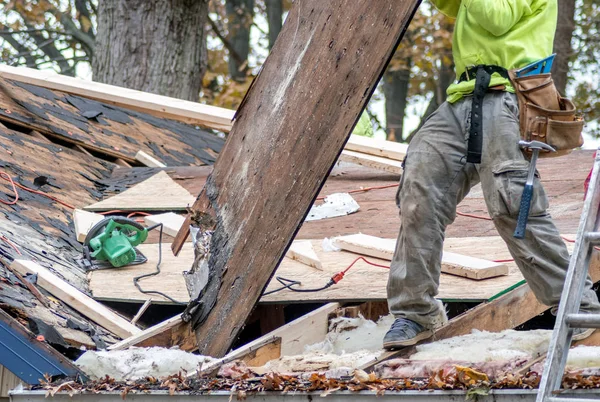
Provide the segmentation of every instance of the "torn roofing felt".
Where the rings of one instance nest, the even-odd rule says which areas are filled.
[[[76,238],[72,217],[73,210],[101,200],[107,187],[107,180],[118,166],[113,162],[117,159],[135,164],[135,154],[141,149],[171,166],[199,166],[213,163],[224,142],[214,133],[190,125],[31,85],[0,79],[0,308],[15,320],[71,358],[80,354],[79,347],[100,348],[119,340],[113,335],[52,296],[36,285],[36,276],[21,278],[7,266],[13,259],[31,259],[85,294],[89,294],[85,270],[79,263],[82,249]],[[113,191],[122,191],[129,185],[124,183]],[[31,292],[32,285],[39,290],[38,296]]]

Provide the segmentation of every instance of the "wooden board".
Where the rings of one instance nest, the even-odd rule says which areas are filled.
[[[353,151],[365,154],[377,156],[398,161],[403,161],[408,149],[408,144],[404,144],[390,141],[380,140],[363,136],[351,135],[345,147],[346,150]]]
[[[442,257],[441,272],[478,280],[490,278],[508,274],[509,272],[507,264],[499,263],[480,258],[444,251]],[[385,259],[391,261],[395,251],[396,243],[396,239],[384,239],[373,236],[361,234],[343,236],[334,238],[335,245],[345,250],[364,255]]]
[[[152,156],[147,153],[143,151],[138,151],[135,156],[135,159],[140,162],[144,165],[150,167],[166,167],[166,165]]]
[[[287,251],[286,256],[287,257],[293,260],[295,260],[308,266],[321,270],[323,269],[322,264],[317,255],[310,240],[295,240]]]
[[[108,211],[112,210],[135,211],[155,211],[178,210],[184,210],[193,203],[195,199],[190,193],[169,177],[166,172],[161,171],[155,175],[121,193],[94,204],[84,207],[85,210],[92,211]]]
[[[294,303],[311,301],[318,302],[341,301],[378,301],[387,299],[386,286],[389,270],[371,266],[360,260],[346,275],[341,282],[325,290],[312,293],[298,293],[287,290],[261,297],[260,302]],[[137,247],[149,259],[146,264],[113,270],[100,270],[91,272],[89,284],[93,297],[99,300],[143,302],[150,296],[141,293],[133,286],[133,277],[154,271],[158,255],[158,245],[145,243]],[[515,264],[509,263],[509,275],[476,282],[471,279],[445,274],[441,274],[439,293],[438,297],[445,301],[485,301],[521,282],[523,278]],[[325,252],[322,248],[322,240],[313,240],[312,245],[323,267],[322,271],[309,268],[300,262],[284,258],[274,275],[301,281],[301,288],[319,288],[326,284],[331,276],[345,269],[357,258],[356,254],[348,252]],[[188,241],[177,258],[166,252],[170,244],[163,244],[163,261],[160,275],[142,280],[139,284],[145,289],[159,289],[176,300],[186,302],[189,298],[181,272],[190,268],[194,258],[192,245]],[[446,240],[445,249],[461,253],[468,250],[475,256],[493,259],[505,259],[511,257],[501,237],[487,238],[455,238]],[[267,291],[282,287],[278,281],[272,279],[267,287]],[[367,258],[371,262],[389,266],[389,261],[373,258]],[[167,302],[159,296],[151,295],[156,302]]]
[[[77,238],[77,241],[83,243],[90,229],[97,223],[104,219],[103,215],[90,212],[80,209],[75,209],[73,212],[73,218],[74,226]]]
[[[222,108],[130,89],[61,75],[49,70],[40,70],[21,67],[13,67],[5,65],[0,65],[0,76],[23,82],[87,97],[131,109],[139,110],[154,115],[170,118],[224,131],[229,131],[234,111]]]
[[[304,0],[294,3],[273,48],[236,114],[233,128],[209,178],[193,209],[198,212],[211,205],[217,222],[211,247],[211,269],[222,277],[215,303],[196,332],[201,353],[222,357],[242,327],[280,261],[334,164],[399,42],[418,5],[418,0],[407,1],[383,0],[377,3],[348,0],[325,2],[318,0]],[[173,245],[175,250],[182,246],[188,233],[186,223]]]
[[[340,161],[348,162],[380,170],[399,175],[401,175],[403,171],[402,166],[402,162],[394,160],[353,151],[344,150],[341,154],[339,158]]]
[[[47,269],[30,260],[14,260],[10,265],[22,275],[31,274],[38,274],[37,284],[82,314],[100,325],[107,330],[122,338],[126,338],[132,335],[139,333],[141,330],[124,319],[105,306],[97,302],[79,291],[52,273]]]
[[[144,217],[144,222],[149,226],[161,223],[163,224],[163,233],[175,237],[185,220],[183,216],[176,214],[172,212],[162,214],[154,215]]]
[[[183,323],[180,314],[142,331],[108,347],[109,350],[121,350],[126,349],[131,346],[148,347],[156,346],[169,347],[177,344],[182,350],[193,351],[197,348],[193,334],[189,325]]]

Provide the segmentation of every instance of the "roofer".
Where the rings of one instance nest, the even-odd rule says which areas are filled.
[[[544,304],[556,308],[560,297],[569,261],[569,253],[547,211],[548,201],[538,177],[534,181],[534,189],[525,238],[519,240],[513,236],[529,164],[518,144],[520,139],[519,106],[507,70],[518,69],[551,55],[557,20],[557,0],[431,0],[441,12],[456,19],[453,40],[453,54],[458,81],[447,89],[448,99],[429,118],[410,143],[396,200],[400,211],[401,225],[388,283],[388,305],[396,320],[384,338],[384,348],[397,348],[412,345],[431,336],[434,330],[447,321],[443,306],[437,299],[445,228],[455,220],[457,205],[475,184],[481,183],[488,211],[499,233],[508,246],[511,254],[538,300]],[[580,310],[584,313],[600,313],[600,305],[588,276]],[[590,335],[594,330],[574,329],[573,339],[582,339]],[[486,85],[476,91],[476,78]]]

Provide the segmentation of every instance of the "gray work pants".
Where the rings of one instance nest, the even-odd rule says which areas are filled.
[[[444,103],[429,118],[410,143],[397,197],[401,218],[401,225],[388,283],[388,302],[390,311],[398,318],[408,318],[430,329],[442,324],[440,304],[435,301],[439,286],[441,257],[446,227],[455,220],[457,205],[467,194],[472,187],[480,182],[489,214],[526,280],[540,302],[551,307],[558,305],[569,261],[569,253],[547,211],[548,201],[539,179],[535,177],[533,197],[525,239],[514,239],[513,234],[529,165],[518,145],[519,138],[518,107],[515,95],[499,91],[487,93],[484,101],[483,148],[481,164],[466,163],[471,97],[466,98],[454,104]],[[588,277],[581,307],[584,312],[600,312],[600,305]]]

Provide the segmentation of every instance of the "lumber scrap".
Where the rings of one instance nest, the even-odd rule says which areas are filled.
[[[359,165],[384,171],[395,174],[401,175],[403,171],[402,164],[401,162],[383,157],[366,154],[359,152],[344,150],[341,154],[339,158],[340,161],[354,163]]]
[[[230,131],[234,111],[222,108],[130,89],[76,78],[58,74],[50,70],[40,70],[22,67],[14,67],[0,64],[0,75],[5,78],[86,97],[130,109],[141,111],[155,116],[164,117],[223,131]]]
[[[289,245],[334,164],[375,87],[418,5],[418,0],[407,1],[383,0],[376,3],[347,0],[332,2],[307,0],[294,3],[277,41],[236,114],[234,125],[207,181],[192,210],[196,213],[207,212],[210,205],[217,222],[211,244],[211,270],[222,276],[215,296],[200,311],[208,313],[193,318],[201,354],[223,356],[235,335],[239,332]],[[190,217],[173,243],[173,250],[177,252],[189,234]]]
[[[319,270],[323,270],[322,264],[314,249],[311,240],[295,240],[287,251],[286,256],[287,257]]]
[[[346,150],[353,151],[365,154],[377,156],[398,161],[403,161],[408,149],[408,144],[404,144],[390,141],[382,140],[356,135],[351,135],[345,147]]]
[[[185,220],[183,216],[176,214],[172,212],[167,213],[147,216],[143,218],[147,226],[149,226],[161,223],[163,224],[163,233],[167,234],[174,237],[177,234]]]
[[[476,258],[446,251],[443,251],[441,270],[444,273],[455,275],[477,280],[480,280],[509,274],[509,270],[507,265],[503,263],[498,263],[480,258]],[[356,253],[392,261],[396,244],[396,239],[384,239],[373,236],[361,234],[351,235],[336,237],[333,242],[340,248]]]
[[[516,327],[543,313],[550,308],[537,300],[529,285],[524,284],[489,302],[481,304],[452,319],[445,325],[435,331],[433,337],[422,343],[426,343],[471,333],[474,329],[483,331],[498,332]],[[411,347],[397,351],[384,352],[380,357],[364,365],[361,369],[370,370],[378,363],[393,358],[406,357],[415,352],[415,348]],[[589,272],[593,282],[600,282],[600,254],[595,250],[590,261]]]
[[[194,338],[194,334],[191,330],[190,326],[182,321],[180,314],[142,331],[108,347],[109,350],[122,350],[132,346],[147,347],[157,346],[170,347],[174,345],[178,345],[183,350],[192,352],[198,348]]]
[[[80,209],[75,209],[73,212],[73,221],[76,234],[77,238],[77,241],[83,243],[90,229],[96,224],[105,218],[103,215],[87,211]]]
[[[135,158],[135,159],[143,164],[148,167],[158,167],[162,168],[166,167],[166,164],[158,160],[154,157],[145,152],[140,150],[136,153]]]
[[[55,275],[47,269],[30,260],[21,260],[17,259],[11,263],[11,267],[17,271],[22,275],[33,274],[37,274],[38,278],[37,281],[38,285],[80,313],[114,334],[122,338],[126,338],[132,335],[139,333],[141,330],[105,306],[95,301]]]
[[[177,210],[184,210],[194,202],[194,198],[189,192],[176,182],[164,171],[160,171],[159,173],[132,187],[118,194],[91,205],[84,207],[85,210],[92,211],[107,211],[112,210],[135,211],[154,211]]]

